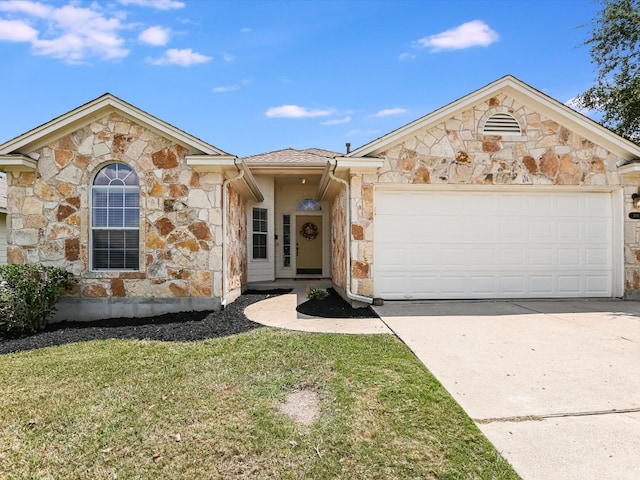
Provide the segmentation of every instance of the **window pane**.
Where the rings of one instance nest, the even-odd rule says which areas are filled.
[[[126,254],[125,260],[125,264],[124,268],[129,269],[138,269],[139,267],[139,255],[137,250],[135,251],[127,251]]]
[[[111,249],[109,253],[109,268],[114,269],[124,269],[125,267],[124,257],[125,259],[124,250],[119,250]]]
[[[119,210],[109,209],[108,212],[108,227],[124,227],[124,211],[120,209]]]
[[[108,231],[104,230],[94,230],[93,235],[93,241],[95,249],[104,249],[108,248],[109,242],[109,238]]]
[[[124,213],[125,213],[125,222],[124,226],[129,228],[133,228],[138,227],[139,223],[139,212],[137,208],[135,209],[126,209]]]
[[[125,192],[125,206],[128,207],[139,207],[139,194],[138,190],[134,190],[128,189]]]
[[[125,241],[125,247],[129,250],[134,250],[134,248],[137,252],[139,245],[139,233],[136,229],[135,231],[128,231],[126,232]]]
[[[92,192],[92,203],[93,207],[107,207],[107,200],[108,196],[107,189],[103,188],[94,188]]]
[[[105,208],[94,208],[92,212],[92,227],[107,227],[107,220],[108,210]]]
[[[267,237],[265,234],[255,233],[253,235],[253,259],[267,259]]]
[[[124,207],[124,191],[119,188],[109,188],[108,207],[112,208]]]

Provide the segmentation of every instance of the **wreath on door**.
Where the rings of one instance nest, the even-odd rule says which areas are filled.
[[[310,222],[306,222],[308,223],[303,224],[300,230],[300,234],[305,238],[308,240],[313,240],[317,237],[318,233],[318,229],[316,225]]]

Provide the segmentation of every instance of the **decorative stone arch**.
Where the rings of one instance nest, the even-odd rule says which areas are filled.
[[[501,136],[506,135],[521,136],[525,134],[526,130],[526,119],[523,115],[519,114],[504,106],[497,106],[487,110],[477,123],[477,131],[479,136]],[[493,131],[487,133],[485,130],[488,124],[491,125]],[[505,130],[500,130],[501,125]],[[492,119],[494,121],[492,126]]]

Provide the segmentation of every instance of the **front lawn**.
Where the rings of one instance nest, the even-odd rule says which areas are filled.
[[[518,478],[454,401],[403,344],[392,335],[358,336],[301,333],[262,328],[229,337],[183,343],[133,340],[105,340],[86,342],[0,356],[0,479],[222,479],[237,478],[268,479],[505,479]],[[281,410],[289,394],[303,391],[317,400],[319,410],[308,425]],[[313,408],[303,403],[292,406],[300,410]]]

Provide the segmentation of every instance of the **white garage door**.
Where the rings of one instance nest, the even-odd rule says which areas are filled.
[[[612,194],[608,192],[568,192],[530,193],[459,191],[453,192],[431,191],[375,191],[374,256],[374,295],[384,299],[525,298],[578,297],[613,297],[613,253]]]

